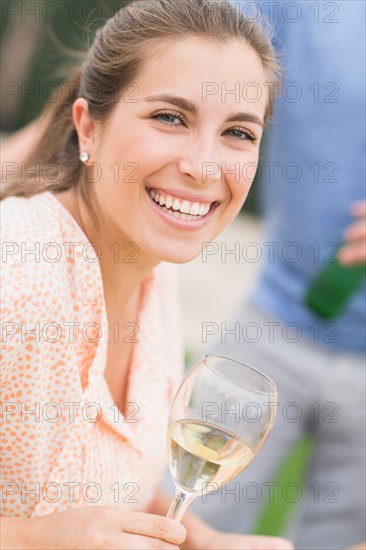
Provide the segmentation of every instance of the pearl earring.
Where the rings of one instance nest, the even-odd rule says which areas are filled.
[[[79,157],[82,162],[86,162],[89,158],[89,154],[86,152],[82,152]]]

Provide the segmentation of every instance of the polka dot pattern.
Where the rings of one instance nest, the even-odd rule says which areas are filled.
[[[166,430],[170,405],[183,375],[183,356],[176,265],[161,263],[143,283],[143,296],[139,314],[137,339],[129,374],[127,400],[131,404],[124,416],[114,402],[104,375],[109,331],[99,262],[87,261],[84,251],[90,244],[84,233],[71,215],[52,193],[45,192],[30,198],[9,197],[0,203],[2,248],[1,269],[1,319],[2,465],[2,512],[3,516],[32,517],[85,505],[118,503],[127,510],[144,511],[152,499],[166,464]]]

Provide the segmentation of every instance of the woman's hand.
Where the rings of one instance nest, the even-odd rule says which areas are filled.
[[[181,543],[181,550],[293,550],[293,545],[288,541],[282,538],[272,537],[233,534],[221,532],[213,528],[196,515],[188,511],[184,514],[183,521],[187,529],[188,535],[184,543]],[[170,501],[162,491],[158,489],[150,510],[160,514],[166,514]]]
[[[206,542],[207,546],[205,547],[211,550],[289,550],[293,550],[294,546],[288,540],[278,537],[272,537],[248,535],[242,535],[226,533],[213,530]]]
[[[341,263],[347,265],[352,265],[361,264],[366,262],[366,201],[353,204],[352,209],[353,215],[359,219],[347,227],[343,235],[345,243],[339,252],[338,256]]]
[[[124,511],[116,504],[115,506],[91,506],[50,514],[27,520],[19,520],[12,524],[13,518],[9,518],[8,529],[22,528],[22,536],[17,535],[17,545],[6,545],[6,539],[11,541],[16,539],[11,532],[3,538],[4,547],[8,549],[61,550],[97,550],[117,550],[173,549],[178,550],[180,544],[186,539],[186,529],[177,521],[160,516],[142,513]],[[2,517],[2,522],[7,519]]]

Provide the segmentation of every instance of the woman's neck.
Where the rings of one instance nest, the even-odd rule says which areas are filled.
[[[133,309],[138,302],[142,283],[160,261],[143,253],[135,243],[131,243],[127,236],[111,232],[107,234],[104,228],[100,229],[93,224],[89,211],[82,198],[75,187],[56,195],[57,198],[72,215],[91,243],[99,260],[103,283],[104,295],[109,319],[119,318]]]

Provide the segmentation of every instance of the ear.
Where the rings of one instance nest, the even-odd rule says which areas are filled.
[[[80,148],[80,151],[88,152],[90,156],[93,156],[93,146],[96,141],[96,130],[97,132],[96,123],[90,117],[88,111],[88,104],[86,98],[79,98],[73,103],[72,114],[74,123],[78,136]]]

